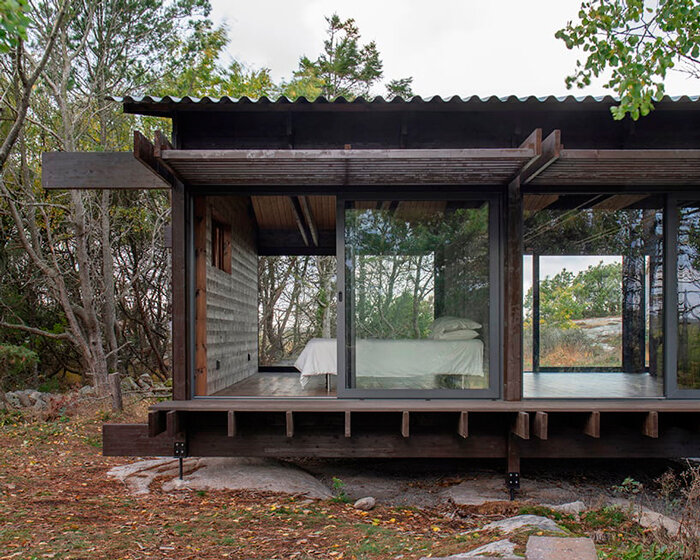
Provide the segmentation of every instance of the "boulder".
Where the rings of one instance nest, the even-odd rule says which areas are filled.
[[[245,458],[189,458],[184,461],[185,480],[181,481],[177,478],[178,472],[178,460],[169,459],[142,461],[113,468],[107,474],[122,481],[134,493],[148,493],[151,484],[156,478],[166,477],[163,487],[164,491],[183,490],[216,490],[225,489],[275,492],[317,499],[327,499],[332,497],[330,490],[317,479],[302,469],[283,462],[269,459]]]
[[[32,406],[33,402],[30,398],[28,391],[18,391],[15,393],[17,396],[21,407],[27,408]]]
[[[456,554],[446,557],[439,557],[421,558],[421,560],[483,560],[492,560],[496,559],[507,560],[523,560],[523,558],[515,555],[515,544],[509,540],[505,539],[490,543],[468,552]]]
[[[95,389],[93,386],[89,385],[84,385],[86,386],[81,387],[78,392],[80,396],[90,396],[95,394]]]
[[[576,501],[557,505],[553,504],[542,504],[542,506],[562,514],[569,515],[573,515],[577,516],[586,510],[586,504],[582,501]]]
[[[13,407],[15,408],[19,408],[22,406],[19,398],[16,392],[9,392],[5,393],[5,398],[8,403]]]
[[[359,510],[368,511],[372,510],[375,506],[376,502],[375,498],[371,497],[366,497],[358,499],[354,504],[353,507]]]
[[[530,515],[520,515],[508,518],[498,521],[490,523],[481,528],[482,531],[493,530],[499,530],[506,534],[508,534],[523,528],[530,528],[555,533],[566,534],[565,530],[558,526],[555,522],[548,518],[542,516]]]
[[[153,381],[150,375],[144,373],[144,374],[140,375],[137,381],[138,385],[142,388],[146,390],[150,389],[153,385]]]

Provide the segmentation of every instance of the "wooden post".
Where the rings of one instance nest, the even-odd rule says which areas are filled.
[[[508,186],[507,195],[506,218],[506,254],[504,271],[505,275],[505,306],[504,329],[504,399],[508,401],[521,400],[522,384],[522,243],[523,239],[522,206],[522,196],[520,182],[517,178]]]
[[[287,411],[285,416],[286,418],[286,437],[291,438],[294,436],[294,428],[293,411]]]
[[[181,423],[182,417],[182,413],[176,410],[171,410],[166,413],[166,430],[168,437],[176,437],[183,431]]]
[[[344,434],[346,438],[350,438],[351,436],[351,413],[350,411],[346,411],[344,415]]]
[[[408,411],[403,411],[402,416],[401,433],[404,438],[408,438],[410,434],[410,416]]]
[[[539,411],[535,413],[533,428],[535,437],[542,440],[548,440],[548,414],[545,412],[541,412]]]
[[[600,411],[592,411],[587,418],[584,428],[584,433],[590,437],[595,438],[600,438]]]
[[[468,412],[464,411],[460,413],[458,425],[458,434],[463,438],[467,438],[469,433],[468,424]]]
[[[199,196],[194,199],[194,224],[195,282],[195,396],[207,396],[207,297],[206,293],[207,267],[207,203],[205,197]]]
[[[237,432],[236,418],[235,411],[229,409],[227,416],[227,433],[228,437],[235,437]]]
[[[123,402],[120,381],[120,375],[117,373],[111,373],[108,377],[109,384],[111,397],[112,407],[113,411],[123,411]]]
[[[181,182],[176,181],[171,192],[172,246],[172,351],[173,400],[185,400],[190,398],[190,386],[188,377],[187,348],[187,339],[186,335],[187,325],[186,261],[185,238],[186,240],[185,205],[184,187]]]
[[[655,439],[659,437],[659,430],[658,411],[650,411],[646,414],[643,425],[642,432],[646,437]]]

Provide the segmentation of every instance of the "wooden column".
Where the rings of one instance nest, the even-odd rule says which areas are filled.
[[[539,372],[540,366],[540,255],[533,252],[532,259],[532,325],[532,364],[533,372]]]
[[[194,221],[193,226],[194,232],[195,302],[195,325],[194,329],[195,349],[195,396],[207,396],[207,312],[206,289],[207,245],[206,241],[207,223],[207,207],[206,198],[201,196],[194,199]]]
[[[504,325],[504,399],[510,401],[520,400],[522,389],[522,245],[523,239],[522,196],[520,183],[519,179],[515,179],[507,188],[506,211],[506,248],[504,272],[505,282]]]
[[[186,255],[186,241],[185,196],[183,183],[176,181],[171,192],[172,248],[172,358],[173,400],[185,400],[190,398],[190,390],[188,374],[187,329]]]

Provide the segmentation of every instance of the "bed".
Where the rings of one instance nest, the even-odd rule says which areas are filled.
[[[360,377],[369,381],[361,384],[367,388],[373,381],[390,378],[397,382],[401,379],[414,380],[416,388],[434,388],[438,387],[459,388],[472,388],[485,386],[486,380],[483,364],[484,346],[481,340],[475,338],[470,340],[443,340],[423,339],[381,340],[369,339],[356,341],[356,376],[360,385]],[[313,338],[307,344],[294,365],[300,372],[300,382],[303,387],[313,375],[337,375],[337,339]],[[466,376],[478,378],[471,380],[469,387],[445,385],[445,378]]]

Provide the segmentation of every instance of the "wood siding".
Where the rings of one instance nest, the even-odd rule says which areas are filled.
[[[212,394],[257,372],[258,364],[257,255],[254,223],[251,218],[248,199],[242,197],[208,197],[206,286],[207,300],[206,308],[207,326],[207,394]],[[229,273],[212,266],[211,250],[212,212],[215,219],[231,226],[231,265]]]

